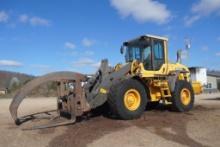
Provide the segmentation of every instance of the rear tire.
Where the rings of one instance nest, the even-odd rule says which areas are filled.
[[[110,108],[115,115],[122,119],[127,120],[138,118],[140,117],[145,110],[146,105],[147,101],[147,95],[144,86],[138,81],[134,79],[127,79],[117,84],[112,86],[109,93],[108,98],[108,103],[110,107]]]
[[[190,83],[186,81],[182,80],[179,80],[178,82],[177,80],[174,91],[172,95],[172,109],[175,111],[182,112],[189,111],[193,108],[194,104],[194,94],[193,89]]]

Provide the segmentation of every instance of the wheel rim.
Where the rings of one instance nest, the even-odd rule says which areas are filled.
[[[190,103],[191,99],[191,94],[189,90],[185,88],[181,90],[181,100],[182,104],[186,106],[187,105]]]
[[[131,111],[133,111],[137,110],[140,105],[141,101],[141,97],[138,91],[134,89],[131,89],[127,91],[124,95],[124,104],[127,109]]]

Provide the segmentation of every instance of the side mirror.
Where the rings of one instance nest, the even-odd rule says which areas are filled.
[[[123,46],[121,46],[120,51],[121,54],[123,54],[125,49],[125,47]]]

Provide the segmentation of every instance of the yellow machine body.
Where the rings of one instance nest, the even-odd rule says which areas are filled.
[[[158,101],[163,100],[168,103],[169,103],[171,96],[172,98],[172,93],[170,89],[168,80],[165,77],[177,71],[183,71],[185,72],[180,72],[177,77],[177,80],[185,80],[192,83],[191,84],[195,95],[196,94],[201,94],[202,92],[202,86],[200,82],[196,81],[191,81],[190,76],[190,72],[187,66],[184,65],[178,62],[174,63],[171,63],[168,58],[168,39],[162,37],[156,36],[151,36],[150,34],[149,38],[151,38],[158,39],[163,41],[164,57],[164,62],[161,66],[159,70],[147,70],[144,68],[144,64],[141,62],[135,61],[137,60],[132,61],[131,68],[131,73],[139,77],[145,83],[148,88],[150,97],[150,101],[155,102],[153,101]],[[116,71],[120,69],[122,66],[121,64],[116,64],[115,69]]]

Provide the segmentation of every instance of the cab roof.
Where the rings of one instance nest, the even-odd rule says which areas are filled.
[[[145,35],[143,35],[138,37],[131,40],[125,41],[124,44],[132,43],[140,40],[148,38],[152,38],[161,40],[168,41],[168,39],[169,38],[160,36],[147,34]]]

